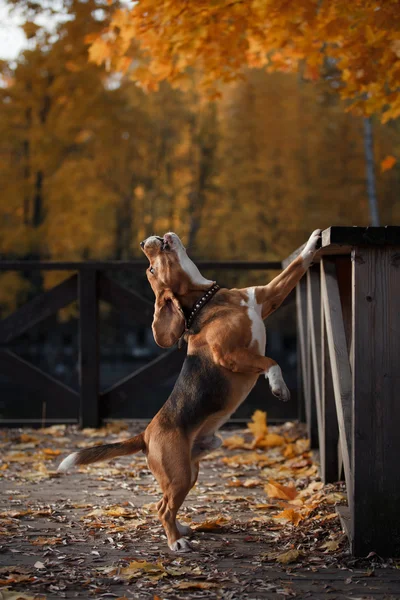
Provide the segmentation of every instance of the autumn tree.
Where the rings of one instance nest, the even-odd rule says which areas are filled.
[[[129,71],[129,75],[149,90],[156,88],[159,82],[167,78],[175,86],[187,85],[188,69],[195,68],[202,72],[201,86],[216,93],[219,82],[226,83],[241,77],[245,66],[266,68],[269,72],[276,71],[294,72],[300,69],[306,78],[317,79],[322,75],[330,78],[343,98],[351,101],[353,110],[367,114],[381,111],[384,122],[400,115],[400,95],[398,83],[400,75],[400,13],[398,0],[334,0],[326,3],[315,0],[301,0],[294,2],[283,0],[252,0],[248,2],[217,0],[211,3],[205,0],[189,3],[183,0],[172,0],[160,3],[153,0],[139,0],[130,8],[115,10],[111,23],[95,40],[91,48],[92,59],[99,63],[106,62],[116,68]]]

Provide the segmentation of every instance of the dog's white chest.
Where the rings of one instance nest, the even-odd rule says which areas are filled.
[[[252,337],[251,348],[259,352],[259,354],[263,355],[265,354],[266,338],[266,333],[263,321],[261,316],[262,306],[257,303],[255,295],[255,288],[248,288],[247,292],[248,294],[248,302],[242,301],[242,305],[247,306],[248,314],[251,321],[251,329]]]

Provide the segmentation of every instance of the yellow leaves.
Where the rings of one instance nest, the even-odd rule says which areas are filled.
[[[216,531],[222,528],[226,525],[231,521],[230,517],[219,516],[215,518],[204,521],[200,523],[192,523],[192,529],[196,531]]]
[[[283,445],[285,441],[283,437],[274,433],[268,433],[267,418],[267,413],[257,409],[252,416],[252,421],[247,424],[248,428],[254,436],[253,448],[263,448],[274,447]]]
[[[258,441],[262,439],[268,433],[267,420],[267,413],[260,410],[256,410],[252,417],[252,422],[248,423],[247,426],[252,433],[255,439],[254,444],[256,445]]]
[[[321,545],[321,549],[325,549],[330,552],[333,551],[337,550],[340,545],[340,540],[330,540]]]
[[[394,156],[390,155],[387,155],[381,162],[381,171],[382,173],[393,168],[394,165],[396,164],[397,160]]]
[[[50,546],[62,544],[62,538],[56,537],[53,538],[49,537],[44,537],[40,536],[30,541],[33,545],[42,546],[47,545],[45,546]]]
[[[299,512],[294,509],[290,508],[288,508],[275,515],[274,516],[275,519],[282,519],[292,523],[293,525],[297,526],[299,523],[304,517]]]
[[[118,574],[121,578],[129,580],[139,577],[145,574],[153,581],[157,581],[162,578],[168,576],[168,574],[162,563],[153,564],[145,560],[143,561],[134,561],[130,563],[127,567],[121,568]]]
[[[264,487],[266,492],[270,498],[276,498],[285,500],[292,501],[296,498],[297,494],[297,489],[293,486],[284,486],[276,481],[270,480],[268,484]]]
[[[137,517],[137,513],[122,506],[115,505],[105,508],[98,508],[91,511],[85,515],[81,519],[83,520],[87,518],[98,518],[105,517],[130,519],[134,519]],[[140,525],[144,523],[144,520],[137,519],[137,525]]]
[[[144,577],[153,582],[157,582],[161,579],[168,577],[178,577],[184,575],[201,576],[202,574],[200,567],[195,567],[179,565],[173,565],[165,567],[161,562],[153,563],[143,560],[132,561],[125,567],[110,566],[106,567],[99,567],[97,570],[110,577],[116,577],[128,581]],[[183,587],[179,589],[189,589],[192,585],[194,590],[201,582],[192,581],[194,582],[181,582],[189,587]],[[205,586],[204,589],[209,589]],[[174,587],[179,587],[179,585]]]
[[[206,590],[220,587],[221,586],[215,583],[206,581],[202,582],[190,581],[183,581],[174,586],[178,589],[185,590],[193,589],[197,589]]]
[[[51,458],[56,457],[60,455],[62,451],[60,449],[44,448],[42,451],[46,458],[53,459]]]
[[[388,114],[399,96],[395,75],[399,60],[396,3],[380,3],[378,20],[375,3],[351,3],[340,0],[320,5],[312,1],[281,4],[279,10],[271,11],[268,4],[259,0],[252,0],[245,4],[220,0],[204,5],[201,11],[194,2],[181,11],[176,2],[163,3],[162,10],[156,0],[143,0],[130,9],[116,10],[109,26],[103,33],[103,37],[92,39],[90,51],[91,59],[98,64],[109,60],[117,69],[125,56],[130,57],[134,45],[139,47],[134,60],[140,64],[132,73],[139,85],[147,90],[156,89],[160,81],[168,79],[176,85],[189,69],[195,69],[198,75],[198,88],[210,94],[218,94],[217,85],[233,81],[241,76],[245,66],[260,68],[268,62],[268,71],[296,72],[301,62],[304,76],[314,80],[320,78],[320,68],[326,59],[334,61],[338,79],[347,84],[337,86],[340,95],[359,101],[368,112],[374,102],[376,111],[382,111],[388,106]]]
[[[282,564],[287,564],[295,562],[297,562],[299,558],[302,554],[299,550],[295,549],[290,549],[290,550],[277,556],[276,561]]]
[[[285,439],[281,436],[277,434],[273,433],[268,433],[265,437],[259,440],[256,444],[257,447],[262,448],[270,448],[284,445],[285,443]]]
[[[224,439],[223,444],[223,446],[227,448],[232,450],[235,449],[241,449],[246,447],[246,445],[245,441],[243,437],[243,436],[238,435],[234,435]],[[247,445],[248,448],[250,446],[248,445]]]
[[[101,37],[97,37],[90,46],[89,49],[89,59],[98,65],[99,65],[110,60],[112,49],[110,42]]]
[[[260,454],[256,452],[249,452],[247,453],[238,454],[231,456],[226,456],[221,459],[223,463],[233,467],[236,467],[244,465],[255,465],[264,466],[269,464],[270,462],[269,458],[264,454]]]

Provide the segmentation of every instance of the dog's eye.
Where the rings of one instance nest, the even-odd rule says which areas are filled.
[[[154,268],[152,267],[149,268],[150,273],[154,274]]]

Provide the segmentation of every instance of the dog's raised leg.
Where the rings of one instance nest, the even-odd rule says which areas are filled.
[[[268,284],[265,286],[258,286],[254,288],[255,292],[255,296],[257,304],[262,305],[261,315],[263,319],[276,310],[294,288],[305,273],[309,267],[317,250],[317,246],[321,236],[321,230],[319,229],[313,232],[299,256]]]
[[[290,393],[284,381],[280,367],[274,360],[268,357],[262,356],[247,348],[240,348],[224,354],[221,346],[214,344],[212,347],[214,361],[224,367],[235,373],[248,373],[263,374],[269,381],[271,391],[275,396],[284,401],[290,400]]]

